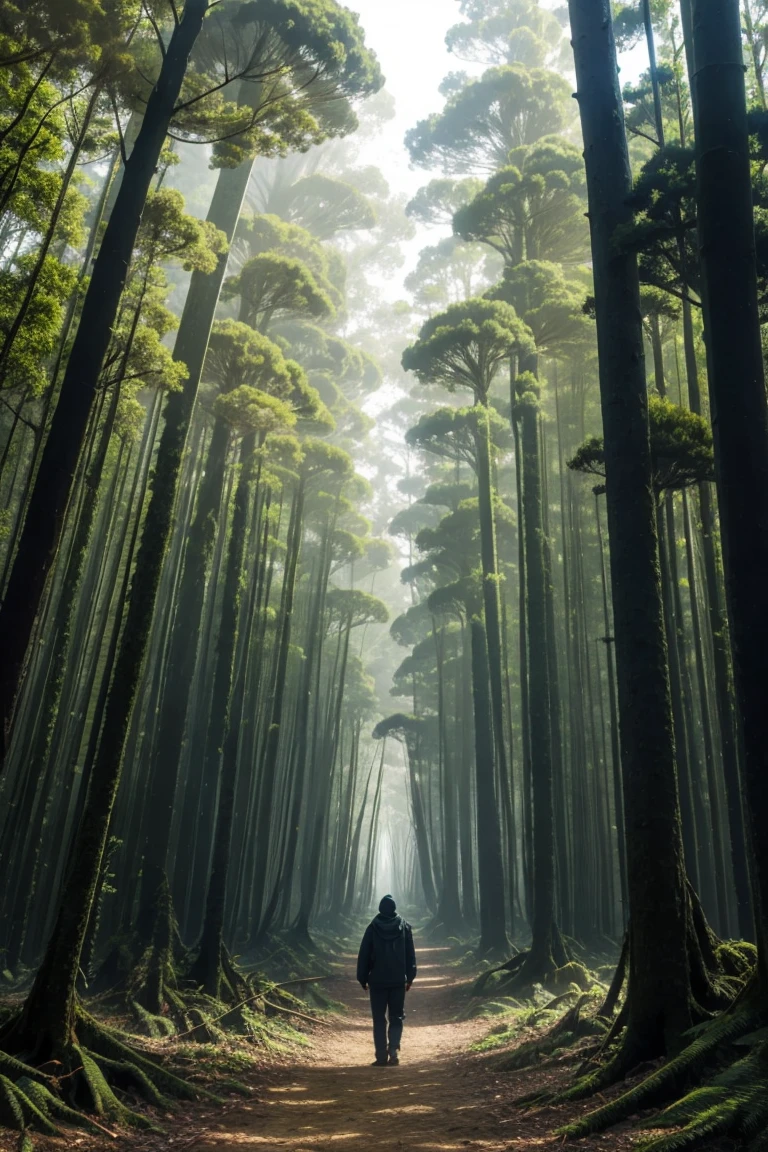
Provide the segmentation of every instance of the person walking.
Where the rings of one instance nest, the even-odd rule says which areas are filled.
[[[370,992],[375,1054],[374,1066],[399,1065],[399,1052],[405,1014],[404,1009],[405,997],[417,974],[416,960],[411,926],[396,911],[396,902],[388,893],[380,901],[379,912],[366,929],[358,955],[357,978],[363,989]]]

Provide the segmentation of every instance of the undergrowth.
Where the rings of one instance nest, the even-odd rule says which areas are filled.
[[[312,956],[312,975],[307,974],[307,959],[291,952],[288,979],[265,975],[265,957],[259,957],[259,967],[250,973],[226,957],[226,1000],[212,998],[168,968],[164,974],[161,1010],[153,1012],[122,989],[102,992],[77,1009],[76,1037],[59,1059],[37,1069],[26,1061],[27,1053],[8,1054],[0,1051],[0,1125],[17,1133],[19,1152],[34,1152],[34,1133],[63,1136],[75,1129],[105,1133],[105,1123],[113,1127],[159,1129],[161,1117],[175,1111],[179,1101],[203,1098],[220,1102],[222,1093],[250,1093],[243,1079],[268,1057],[279,1057],[310,1043],[304,1029],[338,1007],[319,986],[326,973],[317,973],[320,962]],[[14,1023],[20,1019],[21,1000],[0,1004],[0,1040],[13,1052]]]

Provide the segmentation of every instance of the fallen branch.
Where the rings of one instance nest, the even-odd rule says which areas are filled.
[[[321,1020],[317,1017],[312,1017],[296,1010],[276,1005],[264,999],[263,1001],[266,1006],[278,1012],[284,1012],[296,1016],[313,1024],[318,1024],[325,1027],[331,1027],[331,1025]]]
[[[274,990],[295,985],[318,982],[329,979],[331,978],[330,974],[304,978],[296,978],[277,984],[271,985],[271,990]]]

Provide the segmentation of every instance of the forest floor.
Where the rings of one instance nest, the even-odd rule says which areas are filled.
[[[488,1018],[460,1019],[468,1001],[469,980],[465,969],[457,967],[450,948],[418,947],[419,975],[406,1001],[406,1023],[399,1067],[372,1067],[373,1049],[368,998],[354,979],[354,955],[338,954],[325,989],[347,1011],[325,1016],[311,1036],[311,1045],[269,1061],[242,1077],[253,1091],[250,1099],[229,1099],[225,1105],[186,1105],[164,1125],[164,1133],[117,1133],[106,1139],[79,1133],[60,1139],[34,1137],[38,1152],[106,1152],[107,1147],[115,1152],[245,1152],[331,1152],[397,1152],[496,1152],[536,1148],[540,1152],[563,1144],[553,1130],[590,1107],[580,1104],[522,1112],[513,1105],[517,1096],[566,1083],[576,1070],[573,1062],[509,1072],[495,1068],[495,1054],[468,1050],[498,1022]],[[627,1124],[572,1146],[582,1152],[626,1152],[642,1135]],[[15,1141],[5,1146],[0,1129],[0,1150],[15,1148]]]

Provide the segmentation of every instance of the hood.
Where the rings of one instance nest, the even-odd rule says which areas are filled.
[[[401,916],[397,914],[390,916],[385,916],[379,913],[372,922],[373,930],[381,937],[387,940],[395,939],[402,933],[404,926],[404,922]]]

